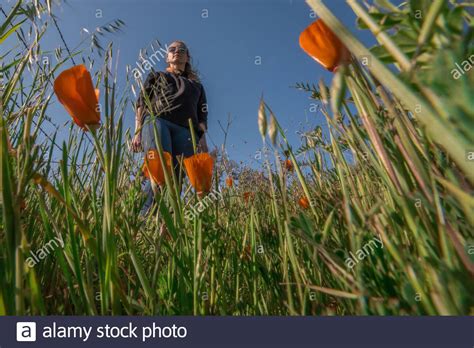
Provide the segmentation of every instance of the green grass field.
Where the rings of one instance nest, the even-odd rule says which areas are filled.
[[[55,77],[70,64],[71,54],[78,60],[83,52],[58,52],[60,62],[45,71],[33,59],[41,53],[41,38],[46,30],[55,30],[46,1],[18,3],[0,22],[0,45],[8,36],[18,36],[18,47],[1,56],[0,144],[1,188],[0,257],[0,315],[178,315],[474,315],[474,75],[467,68],[470,56],[474,60],[472,5],[462,1],[413,0],[398,8],[383,0],[369,11],[359,1],[347,0],[347,8],[356,12],[361,28],[376,34],[381,46],[369,50],[345,29],[320,0],[307,2],[350,50],[355,60],[337,71],[330,86],[318,81],[298,82],[298,88],[320,104],[330,131],[328,135],[315,128],[301,148],[292,148],[278,122],[278,112],[264,101],[255,106],[255,123],[264,138],[262,150],[263,167],[259,169],[234,166],[223,148],[217,149],[212,188],[221,195],[198,197],[185,179],[181,196],[171,176],[162,192],[157,190],[154,211],[145,219],[138,214],[145,198],[141,192],[140,162],[128,148],[131,131],[123,129],[123,117],[132,97],[115,93],[115,52],[112,44],[104,49],[104,62],[96,62],[93,80],[101,90],[101,128],[86,133],[75,125],[66,130],[70,137],[62,144],[42,129],[55,116],[47,111],[55,97],[52,86]],[[33,29],[37,38],[33,43],[21,42],[20,29],[29,30],[31,23],[27,18],[42,13],[43,22]],[[232,171],[234,186],[227,187],[225,181]],[[186,218],[189,209],[196,211],[192,219]],[[163,223],[169,233],[159,234]],[[458,79],[452,73],[459,64]],[[310,204],[297,204],[303,198]]]

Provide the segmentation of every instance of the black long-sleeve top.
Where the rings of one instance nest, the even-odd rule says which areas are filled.
[[[204,88],[201,83],[190,79],[182,75],[178,75],[167,71],[161,71],[155,72],[151,71],[147,77],[139,96],[137,103],[137,107],[145,107],[145,116],[150,114],[145,101],[144,92],[147,94],[153,108],[153,114],[158,115],[163,118],[179,125],[189,128],[188,118],[191,118],[195,130],[199,139],[203,133],[197,125],[203,122],[207,130],[207,100]]]

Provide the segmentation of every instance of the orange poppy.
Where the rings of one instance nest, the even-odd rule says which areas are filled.
[[[156,184],[161,185],[165,183],[165,177],[164,173],[159,156],[157,149],[153,149],[148,151],[148,152],[143,165],[142,170],[146,178],[150,178],[150,174],[151,172],[151,177]],[[169,174],[171,175],[171,165],[172,157],[169,152],[163,152],[165,163]]]
[[[76,124],[87,131],[86,125],[96,125],[100,124],[100,113],[98,109],[99,90],[94,88],[90,74],[84,65],[78,65],[64,71],[54,80],[54,91],[57,97],[60,102],[71,116]]]
[[[350,58],[350,53],[346,47],[321,19],[317,19],[302,32],[299,37],[299,42],[300,46],[305,52],[328,70],[334,72],[340,64],[349,62]]]
[[[184,163],[186,170],[187,174],[192,185],[199,195],[209,192],[211,187],[214,159],[207,153],[199,153],[184,159]]]
[[[309,200],[305,197],[301,197],[298,201],[299,206],[304,209],[305,209],[309,208],[310,204]]]
[[[292,172],[294,168],[293,165],[292,161],[289,159],[288,159],[284,162],[286,170]]]
[[[243,197],[245,202],[246,202],[250,201],[248,200],[254,197],[254,193],[252,192],[244,192]]]
[[[226,179],[226,183],[227,187],[232,188],[233,186],[233,181],[232,177],[227,177]]]

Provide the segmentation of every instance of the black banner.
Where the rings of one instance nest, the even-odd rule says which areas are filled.
[[[320,347],[342,348],[365,347],[382,348],[389,347],[472,348],[474,343],[474,324],[473,317],[186,317],[105,317],[50,316],[46,317],[0,317],[0,348],[21,347],[132,347],[145,346],[172,347]]]

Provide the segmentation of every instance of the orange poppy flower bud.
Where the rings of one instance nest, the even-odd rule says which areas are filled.
[[[253,199],[254,195],[254,193],[252,192],[244,192],[243,197],[245,202],[247,202],[251,199]]]
[[[226,179],[226,183],[227,187],[232,188],[233,186],[233,181],[232,177],[227,177]]]
[[[299,206],[304,209],[305,209],[309,208],[310,204],[309,200],[305,197],[301,197],[298,201]]]
[[[84,65],[78,65],[64,71],[54,80],[54,91],[58,99],[73,119],[76,124],[87,131],[86,125],[100,125],[100,114],[98,106],[99,90],[94,88],[90,74]]]
[[[145,158],[142,168],[144,175],[154,181],[157,185],[161,185],[165,183],[165,176],[161,162],[159,156],[158,151],[154,149],[148,151],[147,155]],[[163,152],[166,167],[169,174],[171,175],[171,165],[172,157],[169,152]]]
[[[209,192],[211,187],[214,159],[207,153],[199,153],[184,159],[184,165],[191,184],[199,195]]]
[[[302,32],[299,37],[299,44],[304,51],[329,71],[334,72],[340,64],[347,63],[350,61],[350,53],[346,47],[321,19],[317,19]]]

